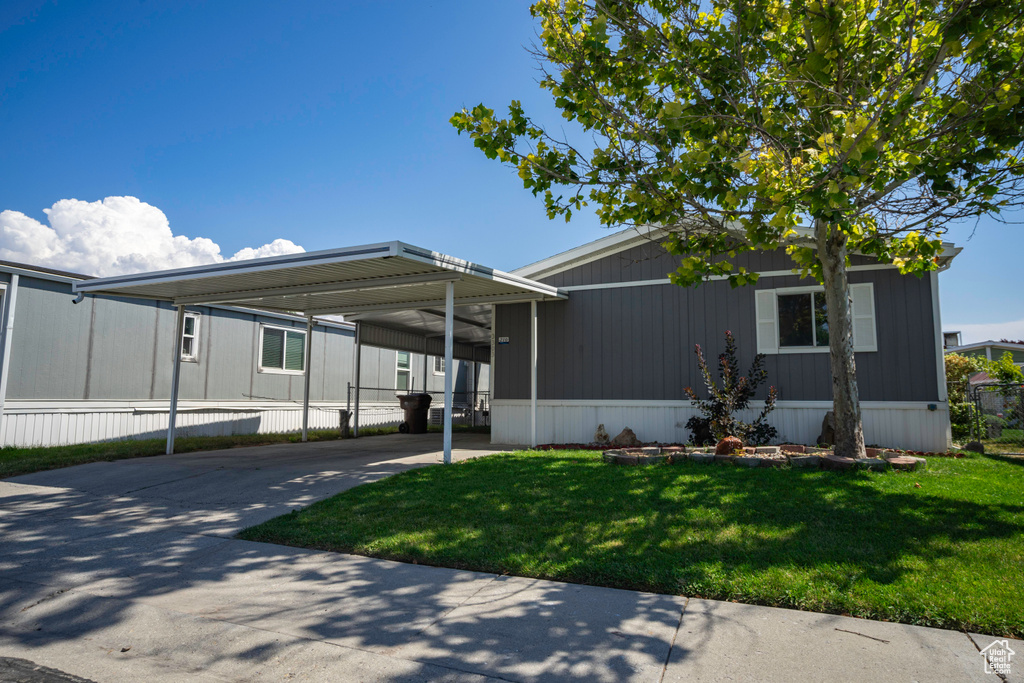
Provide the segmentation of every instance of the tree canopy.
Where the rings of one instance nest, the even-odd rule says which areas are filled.
[[[837,453],[859,457],[864,451],[854,355],[847,269],[851,252],[863,254],[917,275],[938,268],[945,226],[951,221],[999,213],[1024,201],[1024,3],[986,0],[539,0],[530,9],[541,24],[536,54],[544,74],[539,86],[549,91],[563,116],[593,138],[591,151],[550,133],[513,100],[504,118],[482,104],[455,114],[450,122],[488,156],[516,167],[525,187],[544,199],[549,217],[567,218],[590,203],[605,226],[648,225],[665,228],[664,247],[681,258],[670,278],[679,285],[696,285],[711,276],[726,276],[733,286],[755,283],[760,276],[736,262],[741,251],[787,249],[800,273],[822,282],[827,310]]]
[[[539,86],[551,92],[563,116],[594,136],[596,147],[587,152],[547,133],[513,100],[504,119],[483,105],[457,113],[451,122],[489,156],[517,167],[525,187],[544,197],[549,217],[567,217],[590,202],[605,225],[649,224],[673,227],[670,249],[686,256],[675,278],[681,284],[694,284],[707,275],[728,275],[735,285],[757,280],[721,255],[789,243],[790,254],[812,275],[823,277],[811,247],[794,242],[796,228],[820,222],[845,233],[850,249],[896,264],[905,273],[934,269],[943,227],[949,220],[996,213],[1020,202],[1022,185],[1024,4],[998,1],[886,2],[875,0],[703,2],[675,0],[653,2],[542,0],[531,7],[541,26],[538,56],[546,73]]]

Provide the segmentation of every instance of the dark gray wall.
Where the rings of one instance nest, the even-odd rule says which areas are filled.
[[[668,253],[657,243],[649,243],[614,254],[541,279],[541,281],[560,287],[604,283],[663,279],[678,267],[681,258]],[[738,265],[760,271],[791,270],[794,266],[793,261],[783,250],[773,252],[749,252],[738,255],[734,262]],[[877,262],[867,257],[855,255],[850,258],[853,265],[869,264]]]
[[[538,398],[548,399],[684,400],[683,387],[692,386],[705,396],[693,348],[700,343],[712,365],[724,348],[724,330],[731,330],[737,340],[741,369],[745,373],[756,352],[754,289],[814,285],[813,281],[786,276],[761,279],[755,287],[731,288],[727,282],[717,281],[691,288],[663,285],[572,291],[567,301],[538,303]],[[879,351],[856,353],[860,398],[869,401],[936,401],[938,396],[930,279],[901,276],[894,269],[851,272],[850,282],[875,282],[876,325]],[[494,334],[510,337],[509,343],[495,346],[495,399],[529,398],[529,304],[497,305]],[[831,380],[828,353],[767,355],[768,382],[778,387],[780,400],[831,400]],[[672,257],[650,253],[652,247],[641,247],[649,252],[643,256],[635,249],[554,275],[546,281],[562,286],[658,279],[674,267]],[[784,252],[747,256],[747,265],[764,271],[789,269],[793,266]]]
[[[18,288],[7,398],[13,400],[47,399],[52,400],[137,400],[169,398],[175,311],[169,303],[124,298],[90,297],[73,306],[70,284],[22,276]],[[186,310],[200,314],[197,361],[181,363],[181,400],[262,401],[303,399],[303,376],[258,372],[258,348],[260,323],[305,330],[305,322],[197,305]],[[311,400],[345,401],[348,382],[353,382],[354,336],[350,330],[316,325],[311,349]],[[363,345],[361,378],[364,387],[395,387],[396,351]],[[424,355],[412,354],[412,366],[417,388],[422,388]],[[468,364],[457,363],[456,391],[465,390]],[[436,376],[428,367],[428,390],[443,390],[443,376]]]

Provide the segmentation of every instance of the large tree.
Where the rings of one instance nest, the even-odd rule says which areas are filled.
[[[456,113],[451,122],[488,156],[517,167],[525,187],[544,197],[549,217],[564,216],[593,203],[603,225],[652,225],[666,228],[665,248],[683,257],[672,281],[693,286],[712,275],[726,275],[734,286],[753,283],[758,276],[735,263],[741,251],[787,248],[801,274],[815,277],[825,288],[838,454],[860,457],[864,449],[855,367],[847,270],[851,253],[865,254],[919,275],[936,268],[948,222],[998,212],[1022,202],[1024,3],[1006,1],[758,0],[650,0],[540,0],[530,10],[541,23],[536,53],[544,73],[541,82],[565,117],[593,138],[595,149],[587,151],[533,121],[514,100],[505,119],[483,105]]]

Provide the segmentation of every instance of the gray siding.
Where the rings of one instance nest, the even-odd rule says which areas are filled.
[[[705,394],[696,365],[694,344],[700,344],[712,365],[724,349],[723,332],[731,329],[738,342],[740,363],[744,373],[756,352],[754,290],[816,284],[793,276],[762,278],[755,287],[731,288],[726,281],[714,281],[694,288],[660,285],[573,291],[565,301],[538,304],[538,395],[539,399],[684,400],[683,387],[690,386]],[[856,353],[860,398],[867,401],[937,401],[938,394],[930,279],[900,276],[894,269],[851,272],[850,282],[874,282],[878,352]],[[529,398],[529,304],[497,305],[494,334],[511,338],[495,348],[495,399]],[[651,247],[641,247],[554,275],[546,281],[559,286],[658,279],[674,267],[673,257],[654,255]],[[828,353],[767,355],[768,382],[778,388],[780,400],[832,400]],[[750,256],[746,264],[763,271],[791,269],[789,258],[782,252]]]
[[[565,287],[603,283],[626,282],[663,279],[678,267],[680,258],[667,253],[658,243],[648,243],[540,279],[545,283],[560,287]],[[783,250],[773,252],[750,252],[738,255],[735,264],[759,271],[776,271],[793,269],[794,263]],[[871,264],[878,261],[864,256],[853,255],[850,262],[855,265]]]
[[[168,303],[123,298],[89,297],[75,306],[69,284],[22,276],[18,290],[7,399],[14,400],[122,400],[169,399],[176,309]],[[225,309],[199,306],[186,309],[200,315],[196,361],[182,361],[179,398],[185,400],[247,401],[301,401],[303,394],[303,376],[260,371],[257,364],[260,324],[305,329],[305,322]],[[353,382],[354,338],[350,330],[316,325],[311,341],[312,401],[345,401],[348,382]],[[363,345],[361,378],[364,387],[395,387],[396,351]],[[424,355],[413,354],[413,375],[419,388],[422,384]],[[465,389],[468,364],[457,362],[456,390]],[[443,390],[443,376],[435,376],[430,367],[427,374],[428,390]]]

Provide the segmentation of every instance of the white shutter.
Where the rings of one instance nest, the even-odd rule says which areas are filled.
[[[875,309],[872,283],[850,284],[852,304],[851,311],[852,311],[853,341],[855,351],[877,351],[877,340],[875,316]]]
[[[776,290],[755,290],[755,306],[757,349],[758,353],[771,354],[778,354],[777,305]]]

